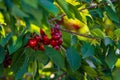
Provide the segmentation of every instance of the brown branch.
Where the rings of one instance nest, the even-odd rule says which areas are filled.
[[[61,28],[59,29],[65,32],[71,33],[71,34],[80,36],[91,39],[101,39],[99,38],[93,37],[89,35],[80,34],[76,32],[71,31],[66,29]]]

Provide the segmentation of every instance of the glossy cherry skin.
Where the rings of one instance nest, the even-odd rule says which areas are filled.
[[[35,39],[29,39],[28,44],[30,47],[34,47],[37,46],[37,40]]]
[[[39,50],[44,51],[44,45],[40,45],[39,48]]]
[[[35,37],[34,37],[38,42],[42,40],[41,39],[39,35],[35,35]]]

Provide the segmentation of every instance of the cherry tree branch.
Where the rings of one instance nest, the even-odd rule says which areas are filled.
[[[80,36],[91,39],[99,39],[101,38],[97,38],[89,35],[80,34],[76,32],[72,32],[72,31],[65,29],[61,28],[59,29],[65,32],[67,32],[71,34]],[[91,2],[93,3],[89,4],[91,5],[85,8],[80,9],[79,12],[82,12],[83,10],[96,8],[96,7],[108,4],[108,2],[103,3],[99,4]],[[51,23],[51,22],[59,19],[56,18],[52,18],[48,21]],[[67,15],[65,14],[61,14],[59,17],[61,18]],[[115,2],[119,0],[113,0],[110,2]]]
[[[91,39],[99,39],[101,38],[97,38],[89,35],[80,34],[76,32],[71,31],[66,29],[61,28],[59,29],[65,32],[71,33],[71,34],[83,37]]]
[[[105,3],[99,4],[95,3],[91,3],[90,6],[89,6],[85,8],[80,9],[79,12],[82,12],[83,10],[96,8],[97,6],[101,5],[101,6],[109,3],[106,2]],[[57,20],[57,18],[51,18],[49,21],[49,22]],[[58,16],[61,18],[63,17],[66,16],[66,14],[62,14]],[[119,0],[113,0],[110,2],[115,2]]]

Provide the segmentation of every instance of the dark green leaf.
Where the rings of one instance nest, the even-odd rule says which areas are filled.
[[[52,15],[57,16],[59,12],[59,10],[54,4],[47,0],[39,0],[39,5],[49,13],[54,14]]]
[[[21,68],[15,75],[15,80],[23,79],[22,78],[25,72],[27,72],[28,64],[28,62],[29,58],[26,56],[26,58],[24,62],[22,67]]]
[[[26,56],[25,55],[25,49],[23,48],[21,49],[19,49],[16,53],[12,55],[12,61],[11,70],[15,72],[14,73],[18,72],[23,64]]]
[[[18,17],[22,18],[29,17],[29,16],[16,6],[14,5],[12,8],[12,12],[11,10],[12,15]]]
[[[12,32],[10,32],[6,37],[1,39],[0,44],[4,47],[7,43],[11,37],[12,36]]]
[[[25,50],[25,54],[31,59],[28,61],[34,61],[36,57],[35,50],[29,47],[26,47]]]
[[[113,69],[116,61],[117,61],[117,57],[115,53],[114,48],[110,48],[108,52],[108,54],[105,58],[105,60],[108,65],[110,69]]]
[[[42,23],[41,22],[43,18],[43,11],[40,9],[38,9],[34,8],[27,4],[23,2],[22,3],[23,10],[31,15],[30,18],[30,20],[31,22],[40,26]]]
[[[47,54],[54,64],[55,64],[59,67],[61,68],[65,68],[64,56],[63,58],[62,56],[59,52],[54,49],[50,47],[46,47],[45,50],[46,55]]]
[[[81,49],[83,58],[90,57],[88,56],[93,56],[95,54],[95,50],[93,46],[92,45],[88,43],[84,43]]]
[[[108,6],[105,6],[105,9],[109,18],[113,21],[117,23],[119,23],[119,18],[117,14]]]
[[[78,68],[79,70],[79,68],[81,64],[81,58],[79,54],[75,48],[73,47],[69,47],[71,48],[67,49],[66,54],[67,59],[73,71],[76,71]]]
[[[0,44],[0,65],[4,60],[5,56],[6,52],[5,54],[5,50]]]
[[[43,63],[44,65],[48,63],[49,59],[48,56],[42,51],[38,50],[34,53],[36,53],[36,57],[35,55],[37,61],[39,62],[37,63]]]
[[[73,18],[72,14],[69,10],[71,9],[68,7],[68,3],[66,1],[62,0],[56,0],[56,1],[59,5],[64,11],[69,18]]]
[[[76,36],[73,35],[71,40],[71,44],[72,46],[78,44],[78,40]]]
[[[23,0],[24,2],[33,7],[36,8],[38,7],[38,0]]]
[[[2,76],[4,73],[4,67],[1,63],[0,65],[0,75]]]
[[[12,43],[9,45],[8,46],[9,53],[10,55],[19,49],[22,45],[22,40],[23,36],[18,36],[17,40]]]

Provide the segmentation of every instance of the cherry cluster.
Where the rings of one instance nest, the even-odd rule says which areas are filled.
[[[59,50],[60,46],[60,44],[61,46],[63,41],[62,40],[62,33],[61,33],[59,25],[55,25],[55,27],[51,29],[51,34],[52,38],[50,39],[50,43],[53,48],[57,50]]]
[[[44,45],[51,45],[54,49],[59,50],[60,46],[61,44],[62,46],[62,33],[61,33],[59,25],[55,25],[55,27],[53,28],[51,28],[51,39],[49,38],[48,37],[42,29],[40,29],[40,35],[38,35],[36,34],[31,37],[28,42],[28,46],[35,50],[39,50],[44,51]]]
[[[7,54],[6,53],[5,58],[3,62],[4,67],[7,68],[10,64],[11,66],[12,60],[9,56],[9,54]]]

